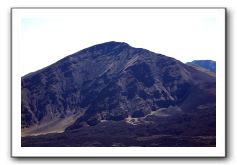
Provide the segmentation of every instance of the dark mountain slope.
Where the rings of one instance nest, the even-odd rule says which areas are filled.
[[[154,135],[167,133],[172,135],[193,136],[201,135],[215,136],[215,76],[206,73],[191,66],[186,65],[175,59],[140,48],[134,48],[125,43],[113,42],[109,42],[90,47],[65,58],[41,70],[22,77],[22,136],[62,132],[67,132],[53,136],[63,136],[66,140],[76,131],[79,137],[83,136],[79,132],[88,130],[88,133],[95,132],[96,138],[103,125],[107,129],[112,129],[110,125],[114,122],[125,130],[130,129],[138,130],[148,126],[154,129],[141,132],[150,136]],[[193,125],[196,129],[187,128]],[[130,138],[135,135],[131,134],[126,138]],[[184,116],[186,116],[187,120],[185,122]],[[175,134],[174,130],[179,130]],[[82,145],[85,143],[81,143],[77,145]]]

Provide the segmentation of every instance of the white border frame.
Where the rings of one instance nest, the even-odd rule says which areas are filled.
[[[226,118],[225,120],[226,112],[226,64],[226,8],[175,8],[137,7],[131,7],[127,8],[123,7],[101,7],[96,8],[90,7],[85,7],[83,8],[12,8],[11,11],[11,36],[11,43],[12,71],[12,120],[11,118],[12,126],[12,153],[12,157],[225,157],[226,155]],[[224,38],[223,43],[224,49],[223,56],[219,57],[217,61],[216,82],[216,128],[216,147],[21,147],[21,116],[21,112],[18,107],[21,107],[21,78],[18,72],[19,65],[18,60],[20,58],[17,54],[18,48],[14,41],[17,39],[16,29],[19,28],[17,22],[19,19],[18,15],[14,15],[14,11],[18,10],[26,10],[29,9],[45,9],[54,10],[75,9],[79,9],[83,10],[88,9],[104,9],[102,10],[111,9],[126,9],[130,10],[139,9],[175,9],[196,9],[219,10],[223,11],[223,19],[225,20],[224,31],[223,30]]]

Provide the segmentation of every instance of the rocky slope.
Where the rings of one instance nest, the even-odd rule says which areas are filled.
[[[149,139],[142,146],[151,146],[160,136],[165,135],[175,138],[182,136],[182,138],[193,137],[211,137],[211,141],[198,143],[197,146],[202,144],[209,145],[213,145],[215,141],[215,75],[211,75],[196,68],[185,64],[175,59],[140,48],[135,48],[125,43],[115,42],[108,42],[84,49],[57,62],[45,68],[22,77],[22,104],[21,106],[22,136],[41,135],[34,137],[28,137],[22,138],[23,145],[28,146],[97,146],[112,146],[116,144],[128,146],[141,144],[139,143],[145,139]],[[113,139],[111,143],[107,144],[95,139],[107,139],[108,135]],[[53,137],[61,138],[63,142],[49,140]],[[94,139],[88,142],[88,137],[94,134]],[[128,140],[128,144],[120,139],[123,137]],[[191,139],[191,143],[187,142],[186,145],[195,145]],[[81,139],[87,139],[86,141],[73,139],[72,138]],[[115,131],[111,136],[110,132],[113,130]],[[48,141],[47,145],[44,141]]]

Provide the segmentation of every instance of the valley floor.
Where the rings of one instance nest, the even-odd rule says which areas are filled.
[[[211,111],[208,113],[203,114],[201,113],[183,114],[172,116],[149,116],[135,124],[125,120],[119,121],[105,121],[93,126],[83,127],[76,130],[72,130],[61,133],[53,133],[45,135],[32,136],[22,137],[22,147],[130,147],[134,146],[141,147],[215,147],[216,143],[216,136],[215,111]]]

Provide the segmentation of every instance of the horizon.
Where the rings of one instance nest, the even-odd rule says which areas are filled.
[[[19,57],[19,62],[21,66],[19,72],[21,76],[31,73],[51,65],[59,60],[91,46],[110,41],[121,41],[127,43],[132,47],[141,48],[170,57],[174,58],[184,63],[196,60],[210,60],[217,61],[218,57],[225,53],[224,44],[225,39],[224,34],[224,10],[220,9],[158,9],[154,10],[144,9],[115,9],[117,10],[105,9],[96,10],[90,9],[79,10],[61,9],[56,10],[50,9],[21,9],[13,13],[13,22],[15,26],[14,33],[15,37],[14,44],[15,51]]]
[[[88,47],[87,47],[75,52],[60,59],[59,59],[51,64],[50,64],[35,71],[30,72],[22,76],[23,77],[35,72],[39,71],[47,67],[52,65],[65,58],[73,55],[77,53],[86,49],[88,49],[95,46],[104,44],[114,42],[120,44],[118,43],[122,44],[122,43],[126,44],[132,48],[139,49],[144,49],[148,51],[150,51],[150,50],[144,48],[131,46],[129,43],[118,41],[106,41],[108,42],[101,43],[95,44],[97,45],[92,45]],[[170,58],[173,58],[181,62],[184,64],[191,63],[195,61],[211,61],[216,62],[215,60],[209,59],[204,59],[200,60],[196,59],[190,60],[192,61],[183,62],[180,60],[173,57]],[[171,57],[169,56],[168,56],[164,54],[151,51],[151,52],[156,53],[154,54],[158,54],[168,57]]]

